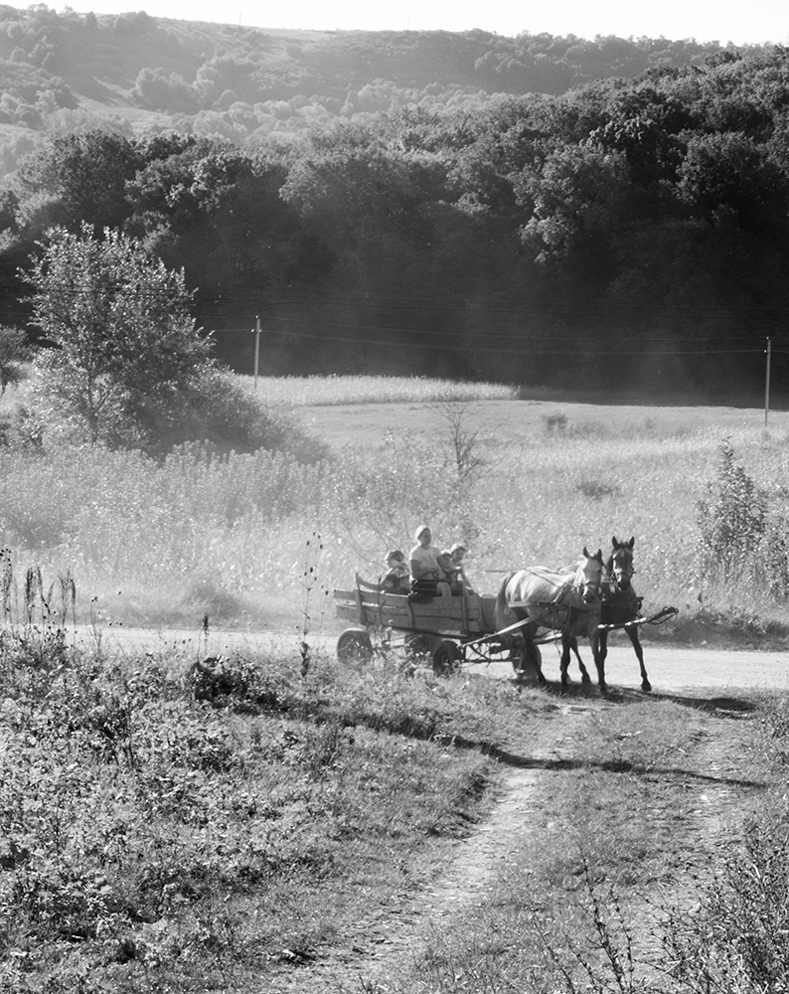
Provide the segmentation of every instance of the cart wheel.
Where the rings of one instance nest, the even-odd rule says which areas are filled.
[[[345,664],[361,663],[366,664],[372,660],[373,654],[373,647],[369,634],[365,629],[353,628],[343,631],[338,639],[336,653],[338,661]]]
[[[447,639],[440,641],[433,653],[432,659],[433,671],[438,676],[449,676],[458,669],[461,659],[461,653],[456,643]]]

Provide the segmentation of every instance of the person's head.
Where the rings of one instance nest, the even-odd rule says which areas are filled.
[[[391,569],[404,565],[405,559],[404,553],[400,550],[394,550],[389,552],[388,551],[385,561],[387,566]]]
[[[426,525],[421,525],[416,529],[415,536],[416,541],[424,548],[427,548],[430,544],[432,540],[432,534],[430,528]]]
[[[462,560],[467,550],[464,546],[459,543],[454,543],[449,551],[451,559],[456,563],[460,563]]]

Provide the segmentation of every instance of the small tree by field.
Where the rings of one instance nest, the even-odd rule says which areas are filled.
[[[706,496],[697,503],[697,519],[700,533],[699,560],[701,577],[728,582],[745,579],[760,588],[766,588],[770,595],[783,600],[789,596],[789,558],[786,541],[786,516],[783,495],[777,500],[756,482],[735,459],[734,446],[727,440],[721,444],[716,478],[707,485]]]
[[[183,393],[197,384],[210,367],[209,342],[201,336],[189,311],[191,296],[185,285],[183,273],[168,270],[160,260],[151,257],[139,241],[108,229],[98,238],[87,223],[76,234],[61,228],[52,229],[27,279],[33,285],[33,319],[47,337],[58,343],[60,349],[44,351],[37,359],[44,396],[50,405],[52,425],[58,425],[69,437],[118,446],[135,445],[146,447],[162,423],[181,405]]]

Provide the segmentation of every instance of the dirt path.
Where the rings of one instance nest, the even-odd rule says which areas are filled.
[[[435,880],[420,893],[395,900],[375,922],[364,923],[347,948],[292,980],[301,994],[383,994],[401,990],[397,983],[439,941],[470,910],[483,905],[511,869],[524,866],[524,854],[540,843],[537,834],[550,816],[549,798],[556,788],[556,778],[578,763],[578,742],[586,722],[621,704],[594,697],[565,701],[557,697],[555,710],[541,721],[526,766],[504,769],[488,818],[468,838],[457,844]],[[745,695],[727,683],[719,688],[695,689],[700,718],[693,756],[677,757],[677,770],[670,774],[686,781],[691,800],[691,820],[679,830],[689,833],[701,861],[741,819],[752,793],[748,787],[738,791],[742,758],[741,735],[750,734],[747,719],[750,713]],[[657,954],[653,904],[647,900],[638,917],[641,926],[633,931],[637,950],[647,959]],[[685,687],[672,697],[677,703],[693,706]]]
[[[494,805],[488,817],[469,838],[459,843],[443,874],[427,891],[416,898],[401,929],[389,937],[384,944],[359,971],[371,992],[385,992],[387,980],[397,976],[402,964],[418,956],[430,932],[451,926],[460,911],[478,904],[493,891],[508,865],[516,862],[518,855],[536,839],[542,812],[542,787],[548,765],[557,766],[572,753],[562,745],[573,741],[573,723],[582,721],[589,712],[590,707],[576,704],[562,704],[551,717],[543,720],[540,739],[530,757],[532,765],[507,771],[498,789]]]

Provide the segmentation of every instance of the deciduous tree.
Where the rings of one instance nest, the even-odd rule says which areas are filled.
[[[201,377],[207,368],[209,347],[189,313],[190,298],[181,273],[168,270],[160,260],[151,258],[137,240],[106,229],[100,240],[86,223],[77,234],[54,228],[28,278],[35,291],[31,299],[35,324],[62,348],[44,352],[38,359],[46,395],[57,405],[58,421],[73,436],[118,446],[139,445],[147,448],[156,433],[157,422],[166,420],[168,410],[178,406],[180,392]]]

